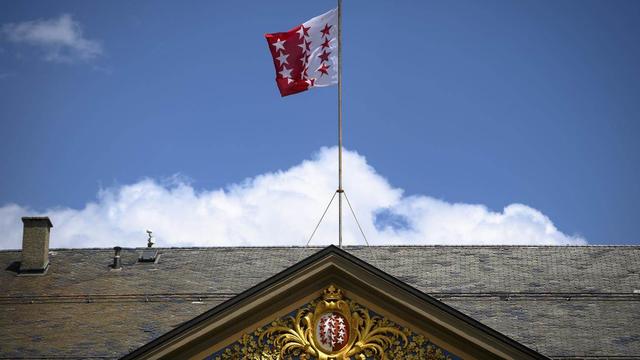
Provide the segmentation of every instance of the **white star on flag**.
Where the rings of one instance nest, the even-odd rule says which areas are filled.
[[[285,50],[284,45],[285,41],[278,39],[278,41],[274,42],[273,45],[275,46],[275,50]]]
[[[287,54],[283,53],[282,52],[278,58],[276,58],[280,61],[280,65],[287,63],[287,58],[290,56]]]
[[[306,54],[307,50],[307,43],[305,43],[304,41],[297,46],[300,47],[303,54]]]
[[[291,76],[291,69],[287,69],[283,64],[283,69],[279,72],[283,78],[290,78]]]

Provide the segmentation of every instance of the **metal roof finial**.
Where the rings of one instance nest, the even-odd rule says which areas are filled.
[[[153,237],[152,234],[152,230],[148,229],[146,231],[148,235],[148,240],[147,247],[150,248],[153,246],[154,242],[152,241]]]

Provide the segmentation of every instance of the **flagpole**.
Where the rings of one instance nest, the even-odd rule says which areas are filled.
[[[342,248],[342,197],[343,193],[342,182],[342,86],[341,85],[342,69],[342,0],[338,0],[338,163],[339,161],[338,170],[339,180],[337,193],[338,191],[339,215],[339,247]]]

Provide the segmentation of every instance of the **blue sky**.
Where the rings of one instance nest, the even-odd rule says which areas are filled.
[[[511,204],[523,204],[544,214],[561,233],[595,244],[638,244],[637,223],[640,206],[640,41],[640,1],[353,1],[345,0],[343,26],[344,145],[372,171],[388,182],[388,191],[403,189],[403,200],[424,196],[451,204],[481,204],[490,212],[500,213]],[[263,34],[289,29],[335,6],[334,2],[279,1],[276,6],[256,1],[135,1],[3,1],[0,10],[0,207],[14,206],[11,214],[52,212],[56,209],[86,210],[88,202],[102,204],[106,193],[121,197],[124,189],[147,183],[171,191],[184,185],[198,195],[247,185],[263,174],[278,174],[307,160],[319,165],[328,155],[319,149],[336,144],[336,87],[324,88],[280,99],[274,80],[274,70]],[[71,22],[74,43],[54,44],[16,36],[20,24],[61,24],[61,18]],[[406,224],[399,206],[387,219],[396,224]],[[370,211],[382,215],[398,198]],[[4,216],[12,230],[18,218]],[[319,216],[323,205],[309,211]],[[362,184],[353,182],[354,192]]]

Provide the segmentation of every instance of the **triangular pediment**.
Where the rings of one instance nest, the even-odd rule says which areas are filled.
[[[538,353],[385,273],[335,246],[329,246],[308,258],[187,322],[127,355],[122,359],[235,359],[381,359],[548,359]]]

